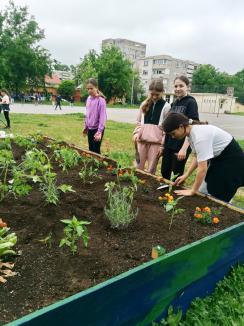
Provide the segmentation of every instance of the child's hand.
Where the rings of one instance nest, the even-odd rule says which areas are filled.
[[[101,132],[97,131],[95,135],[94,136],[94,140],[96,141],[100,141],[102,136]]]

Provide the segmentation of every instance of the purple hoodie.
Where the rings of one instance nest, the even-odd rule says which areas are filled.
[[[92,97],[94,96],[90,96],[87,98],[86,105],[86,112],[85,125],[85,129],[98,129],[98,131],[102,133],[105,127],[105,123],[107,119],[106,110],[106,102],[104,98],[100,96]]]

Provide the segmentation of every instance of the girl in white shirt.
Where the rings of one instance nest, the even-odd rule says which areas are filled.
[[[194,155],[191,165],[185,173],[176,179],[175,185],[179,185],[187,179],[196,168],[197,170],[196,177],[191,189],[187,190],[176,190],[175,193],[186,196],[194,195],[198,191],[209,194],[217,198],[228,202],[235,194],[238,188],[244,186],[244,154],[241,148],[234,138],[227,132],[215,126],[209,125],[198,121],[190,120],[182,114],[178,113],[170,113],[163,122],[163,128],[165,132],[175,139],[181,139],[187,136]]]
[[[1,91],[2,99],[0,103],[1,106],[4,113],[5,119],[7,123],[7,124],[6,128],[10,128],[10,122],[9,113],[10,109],[9,106],[10,102],[10,98],[7,91],[5,89]]]

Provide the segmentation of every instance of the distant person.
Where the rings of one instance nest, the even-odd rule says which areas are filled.
[[[9,116],[10,106],[9,108],[10,101],[10,97],[8,93],[4,88],[1,92],[2,99],[1,100],[0,104],[2,108],[7,125],[5,128],[8,129],[10,128],[10,120]]]
[[[61,95],[58,94],[56,97],[56,103],[55,110],[56,110],[58,106],[60,110],[62,110],[61,105],[62,98]]]
[[[186,172],[175,180],[176,185],[182,184],[192,173],[196,169],[197,171],[195,179],[191,189],[174,190],[179,195],[188,196],[192,196],[198,191],[211,195],[223,201],[229,202],[235,194],[238,188],[244,186],[244,154],[241,148],[234,138],[227,132],[215,126],[204,123],[190,119],[182,114],[173,112],[168,114],[163,123],[164,131],[174,139],[182,140],[188,138],[194,156],[190,166]]]
[[[148,163],[147,172],[154,174],[156,171],[158,161],[162,153],[162,148],[164,145],[164,133],[162,127],[162,123],[168,112],[170,108],[170,104],[166,101],[162,97],[164,93],[164,86],[162,80],[153,80],[149,86],[149,94],[147,98],[141,105],[138,113],[137,120],[137,127],[134,132],[133,140],[134,140],[137,147],[139,157],[136,158],[137,162],[137,168],[144,171],[146,162]]]
[[[20,93],[20,98],[21,104],[24,104],[25,102],[25,95],[22,91],[22,93]]]
[[[35,105],[38,105],[39,103],[38,95],[36,92],[34,95],[34,99]]]
[[[191,151],[187,138],[181,139],[174,139],[168,134],[165,138],[165,144],[163,154],[162,164],[161,169],[162,176],[167,179],[170,179],[172,172],[176,175],[181,176],[184,172],[185,165]],[[183,76],[177,76],[174,81],[174,89],[176,100],[172,103],[171,107],[170,112],[182,113],[190,119],[199,120],[198,107],[197,103],[194,97],[188,95],[188,88],[190,83],[187,77]]]
[[[97,82],[95,78],[90,78],[87,82],[86,87],[89,95],[86,102],[86,111],[85,124],[83,132],[84,136],[88,135],[88,140],[89,150],[96,153],[100,154],[101,152],[100,150],[105,128],[106,118],[107,120],[106,111],[106,102],[103,94],[99,91]]]
[[[70,98],[70,106],[73,106],[74,104],[74,97],[72,95]]]

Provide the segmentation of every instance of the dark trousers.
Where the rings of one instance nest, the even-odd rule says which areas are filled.
[[[100,141],[96,141],[94,140],[94,136],[98,130],[96,129],[88,129],[88,140],[89,150],[98,154],[102,153],[100,151],[100,149],[101,145],[104,132],[103,130],[102,135],[102,136]]]
[[[7,127],[10,128],[10,124],[9,111],[2,111],[4,112],[4,116],[7,123]]]
[[[163,154],[162,162],[161,171],[162,176],[167,179],[170,180],[172,171],[175,175],[181,176],[184,172],[185,165],[191,151],[189,147],[187,151],[186,157],[184,160],[180,161],[177,159],[176,153],[179,153],[171,149],[167,148],[165,148]]]
[[[55,110],[56,110],[58,106],[61,111],[61,103],[56,103]]]
[[[235,139],[233,139],[228,146],[224,149],[220,155],[210,160],[210,164],[206,175],[205,180],[207,184],[207,189],[210,194],[215,197],[219,199],[224,201],[229,202],[236,192],[238,188],[244,186],[244,155],[243,151]]]

